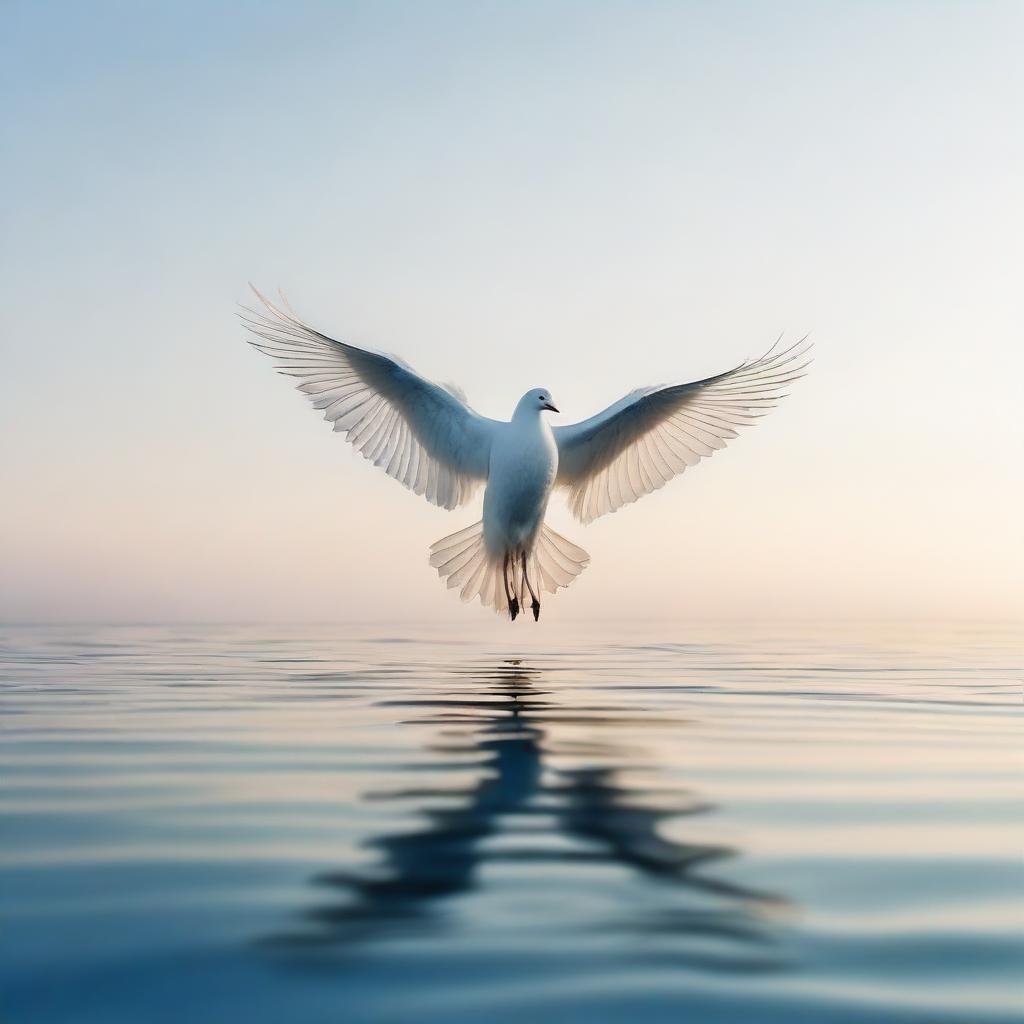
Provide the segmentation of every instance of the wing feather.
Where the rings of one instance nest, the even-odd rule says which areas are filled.
[[[478,482],[486,478],[495,423],[471,410],[451,386],[442,387],[426,380],[395,359],[330,338],[304,323],[283,301],[279,307],[253,288],[263,310],[244,308],[241,319],[252,335],[251,344],[273,360],[278,371],[297,380],[296,386],[358,452],[404,486],[443,508],[452,509],[468,500]]]
[[[804,374],[810,361],[810,346],[805,339],[780,351],[778,342],[761,358],[744,363],[730,371],[687,384],[637,390],[586,421],[553,429],[559,452],[558,483],[569,489],[569,508],[584,523],[618,509],[663,486],[675,476],[726,446],[741,427],[754,424],[785,395],[784,388]]]

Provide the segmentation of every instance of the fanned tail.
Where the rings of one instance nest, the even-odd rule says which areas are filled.
[[[503,556],[493,556],[487,551],[484,541],[482,520],[434,543],[430,549],[430,562],[449,589],[459,589],[461,599],[466,602],[478,597],[483,605],[503,614],[508,610],[503,574]],[[554,593],[561,588],[568,587],[590,562],[588,553],[547,526],[542,524],[532,551],[527,556],[527,575],[536,590]],[[522,573],[521,551],[508,552],[512,558],[509,574],[510,590],[523,608],[528,604],[528,589]]]

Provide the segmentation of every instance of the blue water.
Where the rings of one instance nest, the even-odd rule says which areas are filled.
[[[0,630],[0,1018],[7,1024],[138,1024],[142,1022],[720,1022],[1003,1022],[1024,1020],[1024,917],[1021,633],[1008,627],[926,626],[749,627],[683,624],[562,628],[555,622],[483,629],[471,615],[461,632],[430,627],[8,627]]]

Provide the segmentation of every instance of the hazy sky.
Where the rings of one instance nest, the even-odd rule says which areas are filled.
[[[407,492],[357,456],[244,340],[233,313],[248,280],[283,289],[309,321],[349,340],[400,353],[424,374],[461,384],[480,411],[505,418],[527,387],[550,387],[567,421],[583,418],[635,386],[700,377],[763,351],[780,331],[816,340],[814,371],[767,420],[660,491],[584,529],[553,502],[553,524],[592,553],[589,571],[548,605],[542,625],[583,616],[937,615],[1018,617],[1024,614],[1024,130],[1024,5],[1017,3],[212,3],[6,3],[0,51],[4,200],[0,222],[0,620],[441,618],[471,627],[492,613],[462,607],[425,563],[430,542],[479,518],[477,506],[446,514]]]

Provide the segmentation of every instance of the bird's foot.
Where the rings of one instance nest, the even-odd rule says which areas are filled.
[[[511,620],[514,621],[519,613],[519,602],[517,598],[512,598],[509,604],[509,612]]]
[[[540,607],[540,603],[535,597],[531,603],[531,607],[535,621],[539,621]]]

